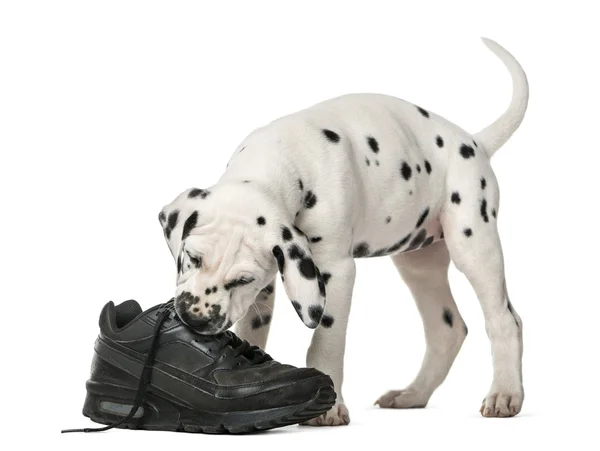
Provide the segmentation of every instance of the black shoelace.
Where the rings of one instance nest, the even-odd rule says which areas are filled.
[[[139,381],[134,403],[128,415],[117,421],[107,426],[98,428],[66,429],[61,431],[61,433],[80,432],[102,432],[116,427],[124,423],[134,417],[141,405],[147,392],[147,388],[150,382],[152,371],[157,349],[158,339],[160,333],[160,329],[165,320],[172,314],[172,309],[167,308],[158,315],[153,332],[153,337]]]
[[[223,332],[220,342],[222,349],[229,344],[234,350],[233,357],[245,356],[252,364],[259,364],[271,360],[271,357],[256,345],[251,345],[247,340],[243,340],[233,333],[229,331]]]

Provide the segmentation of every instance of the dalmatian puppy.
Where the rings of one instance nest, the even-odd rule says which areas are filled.
[[[375,402],[382,408],[423,408],[436,388],[444,381],[468,331],[451,294],[447,276],[450,260],[467,277],[481,303],[493,358],[493,381],[480,409],[484,417],[510,417],[520,412],[524,396],[522,381],[522,323],[508,296],[500,238],[498,234],[499,188],[489,159],[514,133],[524,117],[528,101],[528,83],[525,73],[514,57],[494,41],[483,39],[486,45],[505,65],[513,78],[513,98],[506,112],[484,130],[472,135],[428,110],[388,95],[356,94],[335,98],[276,120],[253,132],[238,146],[220,180],[210,188],[189,188],[161,210],[159,218],[177,269],[176,309],[182,320],[203,333],[215,334],[235,324],[237,334],[264,349],[272,316],[276,275],[279,271],[287,295],[302,322],[315,331],[307,355],[307,365],[331,375],[339,401],[329,413],[308,422],[312,425],[342,425],[350,422],[342,391],[345,339],[355,277],[355,258],[390,256],[416,302],[423,321],[427,346],[422,366],[414,381],[405,389],[388,391]]]

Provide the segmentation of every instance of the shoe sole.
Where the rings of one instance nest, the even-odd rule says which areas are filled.
[[[319,388],[312,398],[304,403],[282,407],[260,410],[232,412],[225,413],[191,410],[154,393],[148,393],[141,407],[131,420],[120,425],[116,428],[216,434],[244,434],[297,424],[319,416],[331,409],[335,403],[336,395],[333,386],[326,385]],[[98,423],[107,425],[119,420],[128,414],[132,407],[135,391],[129,388],[110,384],[87,381],[87,394],[83,409],[83,415]]]

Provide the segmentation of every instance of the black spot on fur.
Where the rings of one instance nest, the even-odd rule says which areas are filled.
[[[271,320],[271,316],[270,314],[266,314],[261,317],[262,316],[258,316],[254,317],[251,323],[252,329],[257,329],[263,326],[270,324]]]
[[[274,290],[274,286],[270,284],[269,284],[261,290],[267,294],[273,294]]]
[[[374,153],[378,153],[379,151],[379,147],[378,143],[375,138],[370,136],[370,137],[367,138],[368,144],[371,149]]]
[[[319,290],[321,295],[324,297],[326,296],[326,292],[325,283],[323,277],[317,267],[317,278]]]
[[[423,212],[419,218],[416,224],[415,228],[419,228],[423,224],[427,217],[429,213],[429,207],[427,207]]]
[[[306,278],[310,280],[316,278],[316,267],[313,261],[310,257],[305,257],[301,259],[301,260],[298,266],[301,274]]]
[[[429,118],[429,112],[418,106],[415,107],[418,109],[418,110],[424,117]]]
[[[257,218],[257,224],[261,226],[265,225],[266,223],[266,219],[262,216],[261,216]]]
[[[484,190],[486,188],[487,184],[486,180],[483,176],[480,180],[481,189]]]
[[[172,228],[171,229],[175,228],[175,227],[177,223],[179,211],[178,210],[174,210],[168,217],[168,227]]]
[[[296,244],[293,244],[288,250],[288,255],[290,259],[294,260],[303,258],[305,254]]]
[[[436,138],[436,145],[440,148],[442,148],[444,145],[444,141],[442,137],[438,135]]]
[[[405,245],[410,239],[411,238],[411,234],[409,234],[403,238],[388,249],[388,252],[392,253],[395,252]]]
[[[321,325],[326,328],[331,328],[334,322],[334,318],[332,316],[328,315],[323,315],[321,319]]]
[[[424,163],[425,169],[428,174],[430,174],[432,170],[432,168],[430,162],[427,160],[425,160]]]
[[[400,170],[400,172],[402,176],[406,181],[410,180],[412,174],[412,170],[410,166],[406,162],[402,162]]]
[[[478,145],[475,141],[474,139],[473,142],[473,143],[476,148],[478,147]]]
[[[275,246],[272,250],[272,252],[277,262],[279,271],[283,274],[285,265],[285,259],[284,254],[280,247],[279,246]]]
[[[323,129],[322,131],[323,133],[330,142],[336,143],[340,141],[340,136],[336,133],[332,131],[327,129]]]
[[[245,184],[252,182],[249,180],[244,180],[243,183],[247,183]]]
[[[304,187],[303,183],[301,179],[299,179],[298,182],[300,190],[303,191]]]
[[[418,163],[416,166],[416,169],[419,174],[420,172],[421,174],[421,167]]]
[[[204,199],[209,195],[211,194],[210,191],[203,189],[194,188],[188,193],[188,198],[195,198],[199,196],[203,199]]]
[[[282,238],[284,241],[288,241],[292,240],[293,236],[291,230],[287,227],[283,226],[282,229]]]
[[[434,237],[432,236],[431,236],[424,241],[421,247],[422,248],[429,246],[434,241]]]
[[[181,254],[177,259],[177,273],[180,274],[181,274],[182,270],[182,263]]]
[[[381,248],[369,254],[368,257],[379,257],[390,254],[389,248]]]
[[[310,240],[311,243],[317,243],[321,241],[322,239],[322,237],[321,236],[317,236],[315,237],[311,237]]]
[[[446,324],[450,327],[453,327],[453,314],[448,308],[444,308],[443,313],[443,319]]]
[[[392,216],[387,216],[385,220],[385,222],[389,224],[390,223],[392,218],[390,217]]]
[[[193,305],[198,304],[200,300],[199,296],[193,296],[190,292],[184,291],[178,295],[175,301],[175,305],[183,305],[183,310],[189,310]]]
[[[172,230],[176,227],[178,219],[179,212],[180,211],[176,210],[169,214],[169,215],[167,219],[167,225],[165,229],[165,234],[168,240],[170,238]]]
[[[361,258],[366,257],[369,253],[369,246],[366,242],[362,242],[355,247],[353,251],[353,257],[356,258]]]
[[[379,160],[375,160],[375,162],[376,166],[380,166]]]
[[[251,324],[252,329],[257,329],[261,327],[262,325],[262,321],[260,317],[258,316],[257,316],[253,318]]]
[[[194,228],[196,227],[198,216],[198,212],[194,211],[187,219],[184,224],[182,234],[182,241],[186,239]]]
[[[211,293],[211,289],[210,288],[206,288],[205,293],[205,295],[209,295]]]
[[[326,285],[327,285],[331,277],[331,273],[327,272],[323,272],[325,273],[322,273],[322,277],[325,284]]]
[[[425,229],[421,229],[418,234],[414,237],[410,243],[409,247],[405,250],[407,251],[411,251],[416,249],[422,244],[426,237],[426,231]]]
[[[472,236],[472,232],[473,233],[471,228],[465,228],[463,231],[463,234],[464,232],[465,236],[470,237]]]
[[[292,226],[295,231],[300,235],[306,237],[305,233],[295,225]]]
[[[312,305],[308,307],[308,313],[310,318],[313,322],[318,323],[321,319],[323,315],[323,307],[322,307],[318,305]]]
[[[293,300],[291,302],[293,306],[301,320],[303,320],[302,309],[301,305],[297,301]]]
[[[370,160],[366,157],[365,156],[365,161],[367,166],[370,166]]]
[[[484,222],[489,222],[489,219],[487,211],[487,201],[486,199],[482,199],[480,207],[480,213],[482,217]]]
[[[459,193],[457,192],[453,192],[451,196],[451,202],[455,204],[460,204],[461,202],[461,198]]]
[[[216,293],[218,290],[217,286],[213,286],[212,289],[212,293]]]
[[[496,209],[492,209],[491,213],[494,218],[498,217],[497,216]]]
[[[460,153],[463,157],[463,158],[467,159],[475,156],[475,152],[473,148],[473,147],[470,146],[465,144],[462,144],[460,148]]]
[[[305,197],[304,202],[304,206],[309,209],[314,207],[317,202],[317,197],[312,191],[308,191]]]

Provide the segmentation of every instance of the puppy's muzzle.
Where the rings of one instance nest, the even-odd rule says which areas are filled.
[[[227,320],[226,314],[221,314],[221,306],[217,304],[202,301],[199,296],[195,296],[188,292],[182,292],[175,300],[175,310],[180,319],[187,325],[199,333],[207,335],[219,333],[231,326],[231,322]]]

